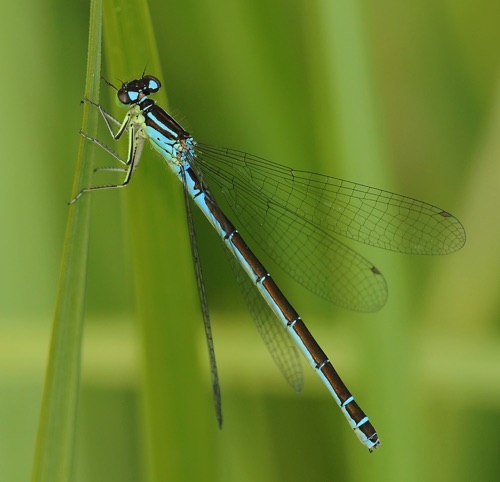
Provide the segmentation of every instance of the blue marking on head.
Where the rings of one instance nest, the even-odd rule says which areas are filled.
[[[150,79],[148,84],[148,88],[152,90],[158,90],[159,88],[158,81],[157,83],[156,79]]]

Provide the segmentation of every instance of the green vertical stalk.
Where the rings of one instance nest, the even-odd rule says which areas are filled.
[[[133,266],[134,286],[139,331],[142,343],[143,377],[142,381],[144,436],[145,478],[153,481],[166,480],[210,480],[215,478],[215,460],[213,436],[216,431],[209,386],[202,377],[198,358],[198,335],[202,328],[186,225],[182,187],[166,167],[165,162],[146,148],[143,154],[143,159],[129,187],[123,192],[129,259]],[[112,80],[138,78],[146,67],[147,73],[163,79],[153,27],[148,5],[145,0],[111,0],[106,2],[104,10],[105,52],[108,77]],[[154,99],[167,108],[166,85]],[[181,51],[181,40],[168,51]],[[114,110],[115,116],[122,118],[125,111]],[[206,370],[206,362],[201,368]]]
[[[345,174],[354,171],[353,162],[362,167],[367,180],[375,185],[390,186],[391,169],[388,163],[389,158],[387,144],[380,121],[378,92],[372,65],[372,57],[364,23],[366,14],[362,2],[339,0],[335,2],[321,1],[320,5],[325,36],[326,55],[330,59],[331,95],[337,105],[339,132],[338,140]],[[411,318],[405,281],[410,275],[403,262],[389,255],[380,268],[391,273],[398,282],[389,284],[389,302],[379,315],[373,315],[373,333],[367,327],[364,338],[358,335],[358,348],[370,356],[370,365],[376,367],[375,373],[382,374],[376,384],[372,385],[372,392],[378,389],[380,403],[363,404],[379,434],[382,444],[379,452],[385,451],[384,444],[403,439],[411,430],[412,422],[411,411],[407,409],[411,404],[411,396],[408,389],[403,389],[412,375],[411,362],[412,346],[403,321]],[[407,455],[418,450],[417,436],[413,436],[403,444],[396,445],[393,450],[398,451],[398,463],[391,467],[396,479],[417,480],[419,471]],[[356,472],[359,478],[367,477],[375,469],[360,466],[355,462]],[[383,408],[392,414],[390,418],[383,418]],[[382,463],[377,470],[384,471],[385,467]],[[371,383],[367,380],[363,385],[369,388]],[[363,398],[358,393],[358,400]]]
[[[86,196],[69,208],[53,326],[35,453],[32,477],[33,482],[66,482],[72,479],[75,431],[79,392],[84,311],[90,210],[90,196]],[[100,0],[92,0],[90,11],[90,24],[87,71],[85,93],[89,98],[98,99],[101,43],[101,19],[102,5]],[[89,185],[92,171],[92,160],[93,150],[88,142],[81,138],[79,146],[73,193],[77,192],[80,187]],[[82,127],[85,132],[95,136],[97,128],[97,112],[84,103]]]

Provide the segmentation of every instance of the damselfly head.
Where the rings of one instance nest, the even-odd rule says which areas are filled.
[[[118,91],[118,99],[121,103],[126,105],[139,103],[143,99],[151,94],[157,93],[161,86],[161,82],[156,78],[152,76],[144,76],[140,79],[134,80],[124,83]]]

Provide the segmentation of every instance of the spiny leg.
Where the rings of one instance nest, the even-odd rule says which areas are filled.
[[[98,145],[120,162],[127,167],[126,169],[116,168],[104,168],[100,170],[113,170],[125,172],[125,178],[123,182],[119,184],[111,184],[84,188],[70,201],[67,203],[70,205],[77,201],[85,193],[92,191],[119,188],[125,187],[129,182],[132,176],[133,171],[138,161],[142,151],[144,140],[133,132],[130,133],[129,152],[127,160],[126,162],[116,153],[107,146],[97,139],[89,136],[80,130],[81,135],[88,140]],[[128,115],[126,121],[128,127]]]
[[[108,129],[114,140],[119,140],[125,131],[128,130],[131,115],[128,112],[123,122],[121,122],[116,119],[110,114],[100,105],[88,98],[84,96],[84,101],[88,102],[93,106],[97,108],[101,114],[105,122]],[[114,131],[111,122],[119,126],[120,126],[116,134]]]

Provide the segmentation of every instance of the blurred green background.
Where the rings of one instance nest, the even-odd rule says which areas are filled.
[[[177,412],[179,431],[194,411],[207,420],[199,432],[186,422],[183,440],[161,448],[166,464],[180,470],[150,476],[150,480],[287,481],[312,480],[441,481],[498,480],[499,466],[497,436],[500,426],[500,219],[500,100],[498,2],[408,1],[355,2],[323,0],[150,0],[171,110],[199,140],[243,150],[292,166],[338,176],[412,196],[440,206],[456,215],[465,226],[469,238],[464,250],[447,257],[410,257],[356,245],[385,275],[391,292],[386,307],[377,314],[350,313],[317,299],[277,271],[277,279],[376,426],[383,447],[371,456],[358,442],[321,383],[304,363],[306,387],[298,396],[282,381],[245,309],[219,243],[207,226],[200,233],[223,394],[224,429],[220,432],[213,417],[201,318],[192,307],[172,306],[164,322],[186,325],[199,351],[191,366],[173,366],[183,382],[169,385],[172,397],[189,389],[191,371],[201,374],[192,403]],[[0,239],[0,481],[25,481],[30,477],[64,232],[80,127],[88,31],[88,4],[58,0],[49,2],[8,3],[3,6],[1,53],[5,71],[0,80],[5,108],[1,123],[3,153],[0,204],[3,233]],[[150,446],[141,409],[142,351],[134,314],[133,273],[128,260],[124,191],[94,195],[88,278],[84,365],[76,445],[75,481],[147,481]],[[123,72],[122,81],[139,76],[149,59],[132,72]],[[140,169],[161,162],[148,151]],[[190,440],[201,440],[207,449],[190,451]],[[107,166],[110,160],[100,152],[97,162]],[[194,294],[193,285],[177,287]]]

